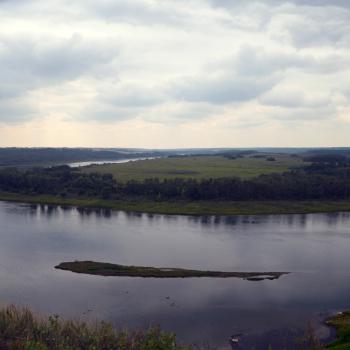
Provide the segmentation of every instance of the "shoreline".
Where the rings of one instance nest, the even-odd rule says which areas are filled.
[[[296,214],[326,213],[337,212],[350,212],[350,201],[255,201],[239,201],[235,202],[215,201],[203,201],[191,202],[177,201],[161,202],[145,200],[112,200],[94,199],[74,198],[64,199],[59,197],[46,195],[35,196],[10,193],[0,193],[0,201],[9,202],[62,206],[69,206],[90,209],[107,209],[119,211],[171,215],[220,215],[224,216],[237,215],[263,215]]]
[[[324,322],[326,326],[330,328],[331,332],[333,332],[334,339],[326,345],[326,349],[342,350],[350,348],[350,311],[343,311],[336,314],[327,318]]]

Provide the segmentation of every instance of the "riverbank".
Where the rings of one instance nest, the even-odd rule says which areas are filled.
[[[345,312],[342,312],[332,317],[325,322],[329,326],[335,328],[336,332],[336,340],[329,345],[328,345],[326,349],[339,350],[350,350],[350,312],[349,311]]]
[[[0,309],[0,348],[4,350],[20,349],[61,350],[67,350],[74,349],[79,350],[90,349],[131,350],[135,349],[144,350],[190,350],[194,347],[178,344],[174,333],[162,331],[157,326],[141,331],[120,330],[116,329],[109,323],[102,321],[89,322],[63,319],[57,315],[42,317],[35,314],[28,308],[21,308],[11,305]],[[327,325],[336,329],[336,340],[327,346],[321,346],[319,340],[315,337],[314,330],[308,330],[301,340],[296,340],[302,349],[311,350],[350,350],[350,312],[342,312],[325,321]]]
[[[0,310],[0,349],[5,350],[22,349],[31,350],[69,350],[73,349],[78,350],[94,349],[125,350],[139,349],[142,350],[190,350],[190,347],[178,345],[174,334],[169,332],[162,331],[158,328],[150,328],[145,331],[138,331],[116,330],[111,324],[104,322],[94,322],[90,324],[82,321],[63,320],[57,316],[51,316],[48,318],[43,318],[36,316],[31,310],[24,308],[18,308],[14,306],[10,306]]]
[[[164,202],[141,200],[110,200],[96,199],[74,198],[64,198],[44,195],[36,196],[8,193],[0,193],[0,200],[5,201],[36,204],[58,205],[67,206],[74,206],[82,208],[97,208],[116,210],[121,210],[129,212],[140,212],[156,214],[183,215],[248,215],[271,214],[299,214],[350,211],[350,201],[250,201],[240,202],[208,201],[186,202],[180,201]]]

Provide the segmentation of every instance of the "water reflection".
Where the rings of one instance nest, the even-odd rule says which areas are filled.
[[[86,217],[90,217],[92,216],[94,217],[107,219],[111,218],[112,215],[112,210],[103,208],[78,208],[76,209],[80,216],[82,220]],[[115,212],[113,213],[116,217],[118,214],[118,212]]]
[[[171,216],[117,212],[103,209],[81,209],[40,205],[24,205],[0,202],[0,300],[4,302],[27,304],[40,311],[72,316],[108,319],[121,326],[144,327],[150,324],[160,324],[165,328],[177,332],[182,340],[199,343],[204,340],[214,345],[228,347],[229,335],[242,332],[246,343],[266,338],[266,333],[293,329],[298,331],[310,321],[320,323],[320,314],[350,308],[350,288],[349,281],[350,213],[219,217],[221,216]],[[88,259],[133,265],[166,266],[235,271],[291,271],[292,273],[275,281],[252,282],[236,279],[215,280],[209,279],[163,280],[134,278],[109,278],[79,275],[53,269],[59,262]]]
[[[273,225],[287,227],[297,229],[313,228],[315,226],[325,227],[330,228],[339,226],[343,226],[350,222],[350,213],[345,212],[318,214],[273,215],[231,216],[206,215],[204,216],[189,216],[163,215],[148,213],[111,211],[110,209],[98,208],[78,208],[70,206],[62,206],[35,204],[16,204],[15,206],[10,203],[2,204],[1,209],[9,213],[13,212],[19,215],[39,215],[47,217],[57,216],[61,216],[63,212],[68,213],[78,213],[82,220],[92,217],[97,218],[107,218],[117,217],[119,212],[128,220],[133,221],[137,220],[142,221],[146,219],[149,221],[155,221],[164,220],[169,223],[175,222],[179,220],[186,221],[192,225],[201,225],[205,227],[212,226],[212,227],[223,226],[247,226],[250,230],[252,225],[268,226]]]

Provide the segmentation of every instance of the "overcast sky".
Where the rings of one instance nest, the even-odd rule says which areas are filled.
[[[283,146],[350,146],[350,0],[294,0],[289,1],[267,0],[63,0],[0,0],[0,146],[88,146],[111,147],[222,147]]]

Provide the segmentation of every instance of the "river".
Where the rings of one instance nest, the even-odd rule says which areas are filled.
[[[316,327],[322,337],[328,337],[328,330],[318,325],[327,314],[350,308],[350,253],[350,213],[219,217],[169,216],[57,207],[0,202],[0,301],[4,304],[12,303],[26,305],[43,314],[54,314],[88,320],[102,319],[111,321],[117,327],[143,328],[154,325],[176,332],[180,341],[189,343],[208,344],[219,349],[230,349],[228,339],[231,334],[243,333],[242,343],[248,349],[255,341],[256,349],[267,349],[266,342],[288,342],[310,322]],[[53,269],[59,262],[86,259],[132,265],[236,271],[291,271],[278,280],[253,282],[235,278],[223,279],[199,278],[177,279],[153,279],[81,275]]]
[[[113,164],[118,164],[131,162],[143,160],[147,160],[159,158],[161,157],[142,157],[140,158],[129,158],[114,160],[102,160],[88,161],[84,161],[68,163],[67,165],[73,168],[94,165]]]

